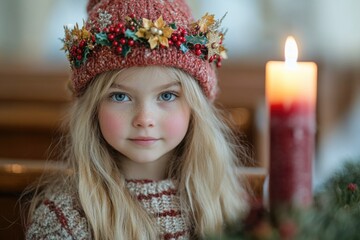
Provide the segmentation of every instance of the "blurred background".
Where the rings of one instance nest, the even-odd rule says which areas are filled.
[[[214,13],[217,19],[228,13],[222,24],[228,30],[224,43],[228,50],[229,59],[223,62],[223,67],[219,69],[221,91],[217,103],[228,109],[239,128],[239,132],[243,133],[255,160],[252,166],[266,170],[268,166],[268,122],[265,98],[265,65],[267,61],[274,60],[283,61],[285,40],[288,35],[294,35],[299,48],[299,61],[314,61],[318,66],[317,117],[316,148],[314,159],[314,187],[319,186],[344,160],[353,159],[360,155],[360,33],[357,25],[360,21],[360,2],[356,0],[337,1],[333,0],[302,1],[280,0],[228,0],[220,2],[215,0],[188,1],[197,20],[206,12]],[[63,26],[68,24],[81,23],[86,19],[86,0],[31,0],[1,0],[0,5],[0,199],[1,212],[0,221],[0,238],[9,237],[16,239],[22,238],[18,216],[18,208],[14,206],[20,192],[45,168],[44,161],[48,156],[50,144],[61,134],[59,127],[71,100],[71,95],[67,89],[69,73],[69,66],[64,53],[60,50],[62,46]]]

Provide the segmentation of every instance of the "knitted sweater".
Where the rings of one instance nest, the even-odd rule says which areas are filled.
[[[35,211],[31,222],[26,233],[26,239],[91,239],[91,234],[88,223],[81,208],[75,202],[72,196],[63,192],[52,194],[45,199]],[[190,227],[180,210],[180,204],[178,199],[176,186],[172,180],[155,181],[147,180],[129,180],[126,184],[129,190],[138,200],[147,212],[154,217],[161,230],[162,239],[181,240],[190,239]]]

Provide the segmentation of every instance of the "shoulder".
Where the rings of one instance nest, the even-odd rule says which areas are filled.
[[[82,211],[74,197],[70,192],[58,188],[45,195],[45,197],[36,209],[32,216],[30,224],[27,229],[26,234],[26,239],[90,239],[90,233],[87,221]]]

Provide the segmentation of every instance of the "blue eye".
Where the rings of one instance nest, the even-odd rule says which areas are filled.
[[[111,99],[116,102],[121,102],[130,101],[130,99],[126,94],[122,93],[114,93],[111,95]]]
[[[163,92],[165,93],[161,93],[159,97],[160,100],[163,101],[174,101],[177,96],[174,93],[170,92]]]

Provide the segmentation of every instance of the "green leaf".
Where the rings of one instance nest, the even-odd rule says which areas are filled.
[[[193,44],[193,45],[198,44],[204,45],[204,44],[208,43],[208,41],[206,37],[204,36],[195,35],[195,36],[193,35],[191,36],[186,36],[185,38],[187,42]]]
[[[122,47],[122,51],[121,55],[125,58],[131,51],[131,47],[127,45],[125,45]]]
[[[169,25],[172,29],[176,30],[174,29],[178,29],[177,28],[175,23],[170,23]]]
[[[130,38],[134,40],[135,41],[139,39],[135,32],[134,32],[129,29],[128,28],[125,32],[125,36],[128,38]]]
[[[82,63],[83,62],[76,59],[74,60],[74,64],[76,68],[80,67],[80,66]]]
[[[101,45],[102,46],[111,46],[111,44],[107,37],[107,34],[105,33],[96,33],[95,35],[96,39],[96,43]]]
[[[82,58],[82,63],[85,63],[87,60],[88,54],[90,53],[90,49],[87,47],[84,48],[83,60]]]
[[[180,50],[184,53],[188,52],[189,48],[184,44],[181,44],[180,46]]]

